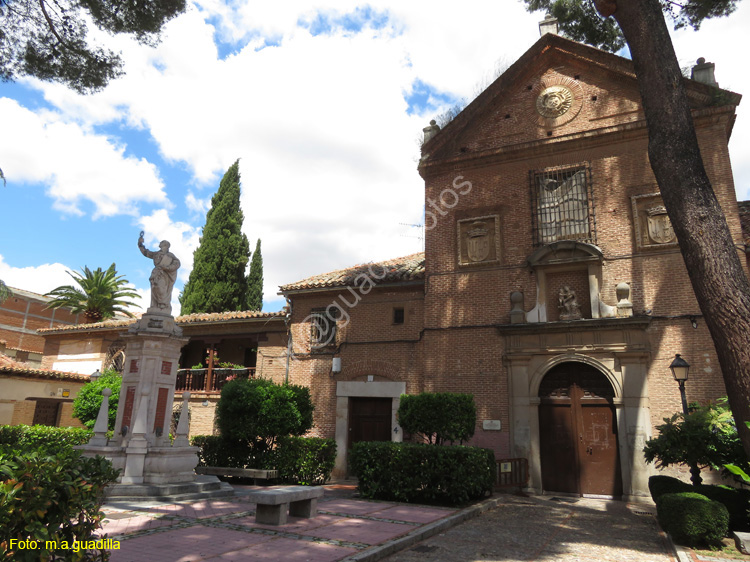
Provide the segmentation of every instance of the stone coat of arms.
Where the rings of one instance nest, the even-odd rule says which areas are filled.
[[[467,252],[469,259],[473,262],[480,262],[486,260],[490,254],[491,246],[491,242],[487,226],[484,222],[478,221],[473,223],[467,233]]]
[[[664,206],[658,206],[647,210],[647,225],[649,238],[654,242],[658,244],[665,244],[675,241],[675,236],[674,231]]]

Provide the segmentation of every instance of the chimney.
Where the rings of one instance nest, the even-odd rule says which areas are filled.
[[[551,15],[552,14],[547,13],[544,20],[539,23],[540,36],[543,36],[548,33],[558,34],[558,20]]]
[[[691,79],[711,86],[718,87],[718,83],[716,82],[714,74],[716,64],[704,61],[706,59],[702,57],[697,60],[697,64],[692,68],[691,75]]]

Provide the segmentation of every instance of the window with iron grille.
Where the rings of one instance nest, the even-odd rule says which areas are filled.
[[[577,165],[572,167],[554,168],[530,172],[530,178],[532,197],[532,218],[534,242],[537,246],[563,240],[573,240],[596,244],[596,228],[593,198],[591,188],[591,174],[590,167],[586,165]]]
[[[337,310],[332,308],[330,311],[325,309],[313,309],[310,314],[311,326],[311,348],[320,348],[335,344],[336,336],[336,330]]]

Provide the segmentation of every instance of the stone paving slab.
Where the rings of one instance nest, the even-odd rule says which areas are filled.
[[[334,562],[356,552],[357,548],[338,546],[325,543],[305,542],[283,538],[277,538],[260,545],[225,554],[215,558],[210,559],[211,561],[234,562],[242,562],[250,560],[267,560],[277,562]]]
[[[381,559],[391,562],[412,562],[430,560],[445,562],[488,561],[519,562],[531,561],[582,562],[676,562],[665,535],[659,529],[652,515],[635,515],[624,502],[582,499],[571,503],[551,501],[547,498],[520,498],[513,496],[499,497],[497,507],[406,549]]]
[[[116,509],[106,505],[105,533],[120,540],[121,549],[112,551],[112,562],[209,562],[254,560],[329,562],[372,562],[379,560],[414,562],[432,560],[442,562],[518,562],[532,560],[539,562],[675,562],[666,537],[659,529],[654,517],[639,507],[620,502],[593,500],[552,501],[549,497],[496,496],[464,510],[363,500],[352,497],[354,489],[340,487],[319,502],[319,516],[310,519],[291,517],[285,526],[258,525],[254,520],[255,504],[240,495],[231,499],[219,499]]]
[[[121,540],[121,549],[112,551],[110,562],[193,562],[207,560],[229,553],[272,540],[272,536],[248,533],[226,529],[220,529],[198,525]]]

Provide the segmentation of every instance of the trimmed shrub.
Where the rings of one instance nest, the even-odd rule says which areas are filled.
[[[115,425],[120,391],[122,383],[122,376],[114,370],[106,370],[97,380],[86,383],[80,390],[73,403],[73,414],[89,429],[93,429],[103,399],[102,392],[103,388],[109,388],[113,391],[109,398],[108,423],[108,429],[112,431]]]
[[[0,446],[5,445],[11,448],[26,451],[42,451],[53,455],[56,451],[71,450],[73,446],[87,443],[93,434],[91,430],[83,428],[64,428],[39,425],[32,426],[22,425],[10,426],[0,426]]]
[[[308,388],[291,385],[278,385],[267,379],[248,379],[240,378],[229,382],[222,388],[221,397],[216,408],[217,424],[223,437],[230,441],[241,441],[253,444],[254,448],[260,452],[272,449],[279,437],[289,435],[302,435],[312,427],[312,415],[313,407]]]
[[[349,455],[351,471],[359,478],[358,490],[364,498],[409,502],[434,503],[448,505],[460,505],[492,493],[496,467],[494,453],[490,450],[476,447],[454,446],[437,447],[425,444],[382,442],[358,442],[352,448]]]
[[[689,545],[718,544],[728,532],[729,514],[725,506],[719,502],[713,501],[701,494],[690,492],[662,494],[657,502],[657,517],[660,525],[677,543]]]
[[[54,453],[16,450],[6,446],[0,446],[0,559],[18,562],[36,562],[40,560],[79,561],[109,560],[109,551],[73,551],[73,541],[89,541],[100,530],[102,514],[100,510],[105,486],[115,481],[118,473],[104,457],[86,458],[77,451],[61,448]],[[39,541],[37,549],[11,550],[11,539]]]
[[[746,531],[750,530],[750,523],[748,520],[748,511],[750,508],[750,490],[733,488],[721,485],[702,485],[694,488],[694,491],[722,504],[727,508],[729,515],[729,529],[735,531]]]
[[[276,448],[268,458],[266,468],[279,470],[279,479],[289,483],[307,485],[321,485],[328,481],[334,468],[337,448],[334,439],[311,438],[289,436],[280,438]]]
[[[649,489],[653,500],[657,503],[661,496],[667,493],[673,493],[692,492],[700,494],[712,500],[723,504],[727,509],[730,517],[728,529],[741,531],[750,530],[750,521],[748,521],[748,511],[750,507],[750,490],[734,488],[720,485],[705,485],[695,486],[669,476],[659,475],[649,477]]]
[[[692,485],[670,476],[662,475],[654,475],[649,478],[648,485],[651,496],[655,503],[659,498],[666,493],[676,493],[696,491]]]
[[[417,395],[401,395],[398,413],[398,420],[405,432],[422,435],[430,443],[441,444],[447,442],[456,442],[463,443],[473,436],[476,423],[476,410],[473,395],[469,394],[445,393],[422,393]]]

